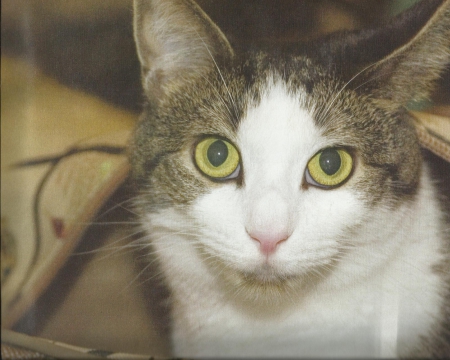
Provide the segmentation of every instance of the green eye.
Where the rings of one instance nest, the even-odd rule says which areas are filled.
[[[346,151],[342,149],[328,148],[316,154],[309,162],[307,167],[306,180],[314,185],[322,187],[332,187],[342,184],[349,176],[353,167],[353,161],[351,155]]]
[[[227,141],[219,138],[211,137],[203,140],[197,144],[195,151],[195,160],[196,164],[201,171],[212,178],[221,179],[227,179],[236,177],[239,172],[239,160],[240,162],[239,154],[236,148]]]

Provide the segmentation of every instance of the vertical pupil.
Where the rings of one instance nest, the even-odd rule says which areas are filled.
[[[223,164],[226,160],[228,156],[228,148],[226,144],[222,141],[218,140],[216,141],[210,145],[207,151],[207,157],[210,163],[215,167],[217,167]]]
[[[341,159],[340,155],[337,150],[333,149],[325,149],[321,154],[319,158],[319,164],[322,170],[328,175],[332,175],[336,173],[340,169],[341,165]]]

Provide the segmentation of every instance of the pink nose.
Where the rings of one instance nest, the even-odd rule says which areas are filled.
[[[278,244],[288,239],[289,234],[282,232],[264,232],[255,231],[249,232],[249,236],[260,243],[260,251],[265,255],[269,255],[275,252]]]

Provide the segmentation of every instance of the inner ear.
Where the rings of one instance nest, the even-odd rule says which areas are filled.
[[[138,56],[141,61],[144,90],[148,93],[158,88],[164,88],[177,82],[200,75],[215,65],[216,60],[233,56],[233,52],[225,36],[197,4],[190,0],[134,0],[134,30]]]

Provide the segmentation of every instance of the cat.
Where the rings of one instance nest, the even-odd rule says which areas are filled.
[[[449,225],[437,188],[420,148],[407,105],[428,97],[435,81],[450,62],[450,1],[424,0],[378,28],[341,32],[303,44],[275,46],[236,52],[222,32],[192,0],[134,0],[134,30],[146,102],[129,148],[133,182],[139,193],[135,202],[144,236],[143,246],[150,246],[170,292],[172,356],[183,357],[225,356],[280,357],[441,357],[450,356],[450,314]]]

